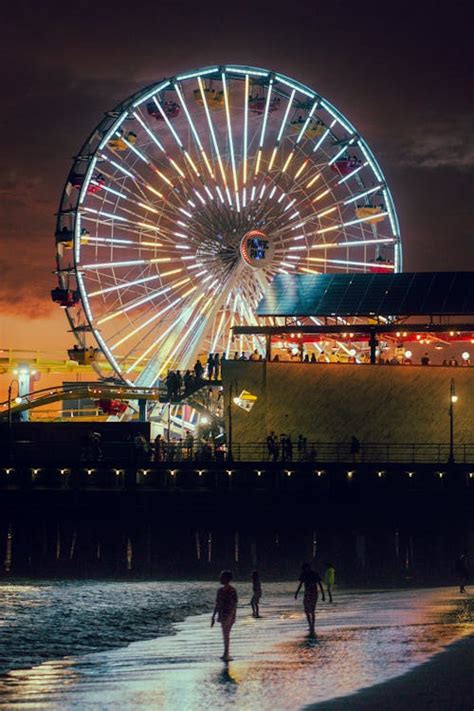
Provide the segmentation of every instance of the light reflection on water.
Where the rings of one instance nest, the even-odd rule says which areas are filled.
[[[375,592],[349,591],[337,593],[333,606],[320,604],[317,615],[317,637],[307,638],[300,602],[292,601],[293,584],[279,583],[264,586],[263,620],[252,619],[247,605],[249,586],[237,585],[242,603],[233,635],[232,650],[235,661],[224,667],[218,659],[221,652],[220,631],[209,627],[209,615],[195,615],[176,625],[178,634],[135,643],[125,648],[49,662],[27,671],[11,672],[0,684],[0,705],[29,704],[54,709],[102,707],[118,709],[147,708],[199,710],[234,708],[243,711],[297,709],[306,704],[343,695],[403,673],[472,629],[467,608],[460,606],[459,597],[447,589]]]

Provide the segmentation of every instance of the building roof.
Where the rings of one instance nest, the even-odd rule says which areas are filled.
[[[419,272],[411,273],[311,274],[279,274],[273,279],[257,309],[257,316],[404,316],[427,315],[474,315],[474,272]]]

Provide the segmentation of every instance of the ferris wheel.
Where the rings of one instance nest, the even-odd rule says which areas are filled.
[[[131,384],[154,386],[170,368],[190,368],[201,352],[233,353],[232,326],[256,324],[255,310],[269,282],[278,273],[397,271],[401,270],[401,244],[396,210],[384,176],[369,146],[351,123],[326,99],[303,84],[278,73],[249,66],[227,65],[202,68],[166,79],[135,94],[106,115],[83,146],[70,171],[61,199],[56,230],[58,286],[51,294],[66,311],[73,330],[83,349],[93,338],[119,378]],[[249,335],[239,345],[239,350],[263,349],[257,338]]]

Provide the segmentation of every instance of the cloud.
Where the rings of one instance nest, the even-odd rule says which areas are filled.
[[[2,313],[13,315],[31,320],[38,319],[51,314],[56,307],[49,298],[49,290],[55,286],[54,278],[51,274],[51,269],[42,269],[43,265],[35,265],[34,259],[26,259],[20,255],[15,263],[9,258],[0,260],[0,272],[2,276],[0,283],[0,301]]]
[[[450,122],[446,119],[421,122],[408,137],[406,136],[396,147],[396,155],[391,156],[394,162],[405,167],[413,167],[430,169],[439,168],[450,168],[462,171],[471,169],[474,165],[474,116],[463,116]]]

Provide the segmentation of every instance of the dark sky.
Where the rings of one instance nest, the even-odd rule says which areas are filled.
[[[387,177],[399,212],[406,270],[474,269],[474,209],[473,190],[474,136],[473,47],[474,28],[468,2],[337,2],[268,1],[200,2],[130,0],[126,3],[77,0],[73,3],[17,0],[2,12],[2,169],[0,176],[2,248],[1,265],[1,312],[18,315],[18,328],[24,328],[25,319],[53,316],[48,290],[54,285],[54,214],[72,157],[102,114],[138,88],[168,75],[207,64],[229,62],[259,65],[280,71],[306,83],[333,102],[353,122],[375,152]]]

